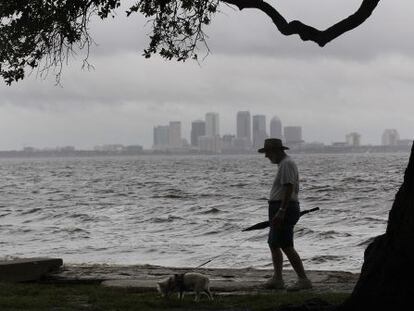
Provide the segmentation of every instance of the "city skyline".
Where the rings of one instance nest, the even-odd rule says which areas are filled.
[[[358,134],[358,144],[363,145],[395,145],[398,140],[411,140],[401,135],[398,128],[385,127],[382,129],[378,129],[378,136],[374,142],[367,142],[363,132],[353,131],[344,132],[338,136],[338,139],[325,141],[316,137],[310,140],[305,129],[300,124],[292,125],[285,125],[281,119],[276,115],[262,114],[256,111],[258,113],[253,113],[248,110],[241,110],[243,111],[233,112],[234,124],[225,124],[223,131],[219,129],[219,136],[230,135],[237,137],[237,116],[239,112],[248,112],[250,116],[251,124],[250,123],[251,143],[253,146],[253,116],[265,116],[266,130],[267,137],[275,137],[279,138],[278,135],[272,135],[272,121],[273,123],[273,133],[280,130],[275,128],[281,127],[282,139],[286,139],[283,134],[286,128],[291,128],[300,127],[302,141],[308,143],[320,143],[326,145],[345,143],[349,140],[357,138],[348,138],[349,135]],[[123,141],[119,141],[113,140],[105,142],[93,142],[89,145],[81,146],[75,144],[62,142],[60,144],[38,145],[27,143],[15,148],[5,149],[0,149],[0,151],[15,150],[22,150],[25,148],[33,148],[41,150],[45,150],[57,148],[58,149],[68,146],[81,150],[92,150],[99,146],[110,146],[114,145],[125,146],[130,146],[137,145],[141,146],[145,149],[153,149],[156,138],[154,136],[154,128],[158,128],[163,131],[164,138],[160,138],[166,143],[169,139],[168,127],[172,124],[179,125],[180,129],[175,129],[181,133],[181,138],[185,140],[189,145],[192,145],[191,135],[191,129],[192,123],[202,121],[204,124],[204,132],[206,131],[204,118],[206,114],[216,114],[219,118],[219,124],[222,124],[220,112],[205,112],[204,116],[195,116],[192,121],[186,122],[179,120],[167,121],[162,124],[154,124],[147,132],[151,135],[150,142],[146,144],[139,140]],[[224,117],[227,121],[232,115]],[[177,143],[176,147],[180,147],[180,143]],[[221,125],[216,125],[220,128]],[[294,124],[293,122],[288,124]]]
[[[221,142],[225,145],[233,145],[236,149],[243,150],[257,149],[262,147],[264,140],[270,137],[279,138],[288,143],[296,144],[304,142],[302,138],[302,126],[290,126],[282,127],[282,123],[277,116],[273,116],[270,122],[267,124],[265,115],[259,114],[250,115],[250,111],[238,111],[236,115],[236,126],[233,132],[221,133],[219,129],[220,119],[219,114],[215,112],[206,112],[204,120],[198,119],[191,122],[190,141],[182,134],[180,121],[169,121],[170,126],[159,125],[154,126],[154,137],[152,149],[157,150],[182,148],[185,145],[196,147],[202,151],[207,151],[220,152],[219,141],[215,138],[222,138]],[[179,122],[179,131],[172,129],[173,133],[169,131],[169,127]]]
[[[218,147],[219,144],[235,150],[254,150],[262,147],[264,140],[269,137],[282,139],[288,145],[294,146],[300,144],[315,144],[343,146],[380,145],[391,145],[405,144],[410,139],[401,139],[397,129],[384,129],[381,136],[381,143],[377,144],[365,144],[361,143],[362,134],[354,131],[345,133],[342,140],[333,141],[329,144],[319,141],[307,141],[303,139],[303,128],[299,125],[291,126],[293,125],[284,126],[282,121],[276,114],[266,123],[266,115],[260,114],[251,114],[249,110],[235,112],[235,126],[233,130],[225,133],[220,133],[220,114],[215,112],[206,112],[204,120],[199,118],[191,122],[190,136],[189,140],[182,132],[182,125],[180,121],[170,121],[170,125],[173,123],[179,123],[180,131],[175,131],[174,139],[181,144],[174,143],[168,131],[168,126],[158,125],[154,125],[154,138],[152,149],[157,150],[177,149],[182,147],[189,148],[195,148],[201,151],[209,151],[217,153],[221,152],[221,147]],[[160,129],[168,132],[163,135],[167,138],[169,134],[170,140],[165,139],[160,143],[158,138]]]

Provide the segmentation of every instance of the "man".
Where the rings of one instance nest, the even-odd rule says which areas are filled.
[[[259,153],[263,153],[273,164],[277,164],[279,168],[270,192],[269,205],[269,216],[270,228],[268,242],[271,251],[274,270],[274,274],[271,279],[266,282],[266,287],[276,289],[284,289],[285,285],[283,279],[282,271],[283,267],[283,253],[286,255],[293,268],[297,275],[298,279],[294,285],[286,289],[289,290],[299,290],[312,288],[312,283],[307,277],[300,257],[294,248],[293,237],[294,226],[300,218],[300,210],[298,197],[299,189],[299,176],[297,167],[295,163],[285,152],[288,147],[283,146],[281,139],[270,138],[265,140],[264,147],[258,150]]]

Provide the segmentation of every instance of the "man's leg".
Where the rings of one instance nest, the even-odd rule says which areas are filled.
[[[274,268],[274,275],[265,283],[265,287],[267,288],[279,290],[284,289],[285,287],[282,274],[283,262],[283,255],[281,249],[276,247],[273,247],[269,245],[271,252],[272,256],[272,260]]]
[[[283,248],[283,252],[285,253],[287,257],[298,277],[302,279],[306,279],[307,278],[303,265],[302,261],[299,255],[294,248],[295,247],[285,247],[287,248]]]
[[[298,277],[297,281],[294,285],[287,288],[288,291],[295,291],[304,289],[308,289],[312,288],[312,282],[308,279],[304,269],[302,261],[300,257],[296,251],[293,247],[285,247],[287,248],[283,248],[283,252],[285,253],[289,260]]]
[[[277,279],[282,279],[283,259],[283,255],[281,250],[282,249],[270,246],[269,246],[271,251],[272,259],[274,270],[274,278]]]

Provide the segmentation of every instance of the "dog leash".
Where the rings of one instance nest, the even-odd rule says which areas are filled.
[[[205,262],[196,267],[195,268],[195,269],[200,268],[206,265],[215,259],[222,256],[223,255],[233,249],[231,248],[228,249],[222,253],[213,257]],[[239,244],[239,246],[243,244],[243,243],[247,241],[247,238],[246,240]]]
[[[232,250],[234,248],[230,248],[225,251],[211,258],[205,262],[194,268],[196,269],[200,268],[206,265],[215,259],[220,257],[226,253]],[[258,237],[261,234],[257,234],[256,236],[250,237],[246,239],[237,245],[239,246],[239,247],[252,238]]]
[[[201,268],[202,267],[213,261],[215,259],[220,257],[226,253],[233,249],[234,248],[230,248],[225,251],[213,257],[206,261],[194,268],[195,269]],[[301,215],[304,215],[311,212],[319,210],[319,207],[314,208],[309,210],[305,210],[301,212]],[[252,238],[258,237],[260,234],[255,235],[257,236],[250,237],[241,242],[238,246],[239,247]],[[241,230],[244,231],[246,230]]]

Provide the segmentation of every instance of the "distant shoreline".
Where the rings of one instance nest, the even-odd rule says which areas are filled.
[[[37,150],[33,151],[13,150],[7,151],[0,151],[0,158],[52,158],[89,157],[102,157],[125,156],[184,156],[188,155],[193,156],[201,155],[199,156],[212,155],[216,156],[225,155],[257,155],[257,153],[253,151],[224,151],[220,153],[209,153],[192,150],[168,151],[156,151],[152,150],[134,151],[106,151],[84,150],[61,151],[55,150]],[[311,146],[298,147],[294,147],[289,150],[289,153],[294,154],[349,154],[392,153],[409,153],[412,147],[408,145],[394,146],[360,146],[356,147],[352,146]]]

